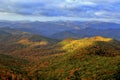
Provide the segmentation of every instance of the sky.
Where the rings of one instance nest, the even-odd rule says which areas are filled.
[[[14,20],[12,21],[24,20],[37,21],[35,20],[42,21],[57,21],[61,20],[64,21],[68,20],[75,21],[90,21],[92,20],[114,22],[120,22],[120,0],[0,0],[0,20]]]

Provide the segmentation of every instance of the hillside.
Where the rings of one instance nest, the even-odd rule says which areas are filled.
[[[29,64],[29,63],[30,62],[24,59],[20,59],[16,57],[16,58],[11,56],[2,54],[0,52],[0,80],[21,80],[19,79],[23,80],[27,80],[29,79],[25,76],[27,76],[25,71],[24,71],[23,67],[27,67],[25,66]]]
[[[33,33],[23,32],[15,29],[7,28],[0,28],[0,47],[1,45],[0,49],[0,53],[12,54],[16,55],[16,54],[20,55],[19,54],[23,54],[24,51],[24,55],[22,55],[20,56],[28,55],[26,54],[31,55],[29,54],[33,55],[38,54],[39,52],[39,55],[41,51],[49,49],[47,46],[50,46],[58,42],[57,40],[44,37],[40,35],[32,34]],[[48,53],[52,53],[50,52],[48,51]],[[36,52],[38,53],[33,53]]]
[[[48,38],[38,35],[32,34],[27,32],[23,32],[18,30],[7,28],[1,28],[0,31],[0,37],[1,35],[0,42],[0,79],[3,80],[15,80],[13,79],[21,80],[19,79],[26,80],[119,80],[120,78],[120,41],[115,40],[111,38],[107,38],[99,36],[88,38],[79,39],[69,38],[58,42],[57,40],[52,39]]]
[[[38,78],[36,79],[49,80],[87,80],[119,80],[120,78],[120,52],[120,42],[112,39],[110,38],[105,38],[100,36],[96,36],[98,37],[86,38],[78,40],[70,39],[63,40],[63,41],[57,44],[57,45],[61,45],[63,50],[65,50],[65,53],[61,54],[57,54],[50,56],[48,56],[41,58],[39,63],[36,63],[38,64],[31,69],[35,71],[33,72],[32,70],[32,74],[36,74],[34,77]]]
[[[21,31],[16,29],[8,28],[0,28],[0,35],[1,39],[0,40],[1,42],[5,42],[5,41],[8,42],[15,42],[19,41],[23,39],[27,39],[32,42],[38,42],[42,41],[53,42],[57,42],[53,39],[49,39],[51,38],[44,37],[40,35],[30,33]],[[6,40],[7,40],[8,41],[6,41]]]
[[[14,21],[12,21],[10,22],[10,21],[0,21],[0,27],[9,27],[15,29],[21,30],[26,32],[29,32],[34,34],[39,34],[44,36],[51,37],[51,38],[59,38],[59,39],[63,39],[65,37],[61,38],[62,36],[66,35],[65,38],[73,37],[74,35],[73,35],[75,33],[75,37],[81,38],[81,37],[83,38],[85,36],[85,37],[93,37],[93,36],[98,36],[98,35],[104,36],[104,37],[111,37],[111,35],[112,35],[112,38],[119,38],[119,35],[118,36],[115,36],[116,34],[118,34],[118,32],[120,32],[120,31],[117,30],[117,29],[120,29],[120,24],[119,23],[112,23],[112,22],[100,22],[100,21],[82,21],[81,23],[80,21],[59,21],[57,22],[57,21],[54,21],[52,22],[52,21],[48,21],[48,22],[39,22],[39,21],[31,22],[29,21],[27,22],[28,21],[14,22]],[[91,29],[92,28],[93,29],[92,32],[94,32],[94,33],[93,33],[89,35],[89,33],[87,33],[87,28],[90,28]],[[97,29],[99,31],[98,33],[97,32],[94,32],[94,29],[96,30]],[[70,34],[66,35],[66,31],[69,32]],[[57,36],[57,37],[54,36],[58,35],[58,33],[60,33],[59,35],[61,34],[61,36]],[[101,35],[99,32],[101,32],[102,33],[103,32],[103,35]],[[107,36],[104,36],[105,34],[104,33],[106,33],[107,34]],[[96,33],[97,35],[93,35],[94,33]],[[61,33],[65,33],[65,34],[62,35]],[[84,29],[86,29],[86,32],[84,32],[85,30]],[[109,33],[106,33],[106,31],[109,32]],[[114,30],[111,32],[111,30]],[[114,34],[111,34],[111,33],[114,33]],[[73,32],[71,33],[71,31]],[[104,30],[106,30],[104,31]],[[81,31],[83,31],[81,32]],[[76,33],[76,32],[78,32]],[[109,34],[110,33],[110,35]],[[89,31],[89,30],[88,30]],[[100,31],[99,30],[100,30]],[[103,31],[102,31],[103,30]],[[83,36],[82,36],[83,35]],[[113,36],[114,35],[114,36]]]
[[[64,32],[59,32],[54,34],[50,36],[51,38],[60,39],[60,40],[68,38],[77,38],[79,37],[75,35],[77,34],[75,34],[70,31],[62,31]]]
[[[96,37],[89,38],[85,38],[78,40],[74,40],[69,43],[65,44],[65,42],[64,41],[59,44],[63,44],[63,43],[66,45],[63,45],[63,49],[67,51],[68,52],[74,53],[75,55],[75,53],[80,54],[93,54],[97,55],[110,56],[120,55],[119,51],[120,52],[119,48],[120,50],[120,45],[119,47],[120,42],[112,39],[113,38],[105,38],[100,36],[96,36]]]
[[[99,36],[100,35],[106,37],[110,37],[115,39],[120,40],[120,34],[119,36],[120,32],[120,31],[119,27],[118,29],[106,29],[92,28],[84,28],[86,29],[77,30],[73,30],[60,32],[55,34],[51,35],[51,38],[62,39],[69,38],[69,37],[73,38],[77,38],[77,39],[81,38],[90,37]]]

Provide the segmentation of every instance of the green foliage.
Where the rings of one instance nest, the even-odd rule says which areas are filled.
[[[81,56],[79,60],[77,59],[72,58],[74,57],[69,57],[66,55],[63,56],[56,58],[55,58],[51,61],[50,62],[47,67],[43,67],[42,69],[40,68],[37,68],[40,70],[36,73],[38,74],[37,76],[41,77],[42,75],[43,79],[49,78],[62,80],[66,79],[73,80],[80,80],[84,79],[89,80],[89,79],[96,80],[114,80],[118,79],[120,75],[118,74],[119,72],[118,68],[119,69],[120,69],[118,65],[120,60],[120,59],[119,55],[118,57],[107,57],[91,55],[92,56],[88,55]],[[48,61],[50,59],[52,59],[48,57]],[[40,63],[39,67],[42,65]],[[61,58],[62,57],[62,60]]]
[[[66,43],[68,42],[66,40],[58,44],[62,45],[64,50],[66,50],[66,53],[62,55],[48,56],[39,60],[41,61],[37,66],[39,67],[35,67],[38,69],[35,69],[35,73],[32,74],[38,74],[34,76],[44,80],[56,80],[54,79],[61,80],[98,80],[119,80],[120,75],[119,74],[120,66],[119,68],[120,58],[119,54],[120,46],[119,47],[120,42],[118,41],[116,41],[109,38],[98,37],[94,37],[92,38],[87,38],[79,40],[67,40],[71,42]]]
[[[0,56],[0,80],[119,80],[120,78],[120,42],[112,39],[110,38],[104,38],[99,36],[90,38],[86,38],[78,40],[70,39],[66,39],[56,44],[56,40],[51,39],[43,37],[44,36],[35,35],[28,33],[18,31],[10,29],[2,29],[4,34],[0,34],[0,54],[1,52]],[[41,40],[49,43],[46,45],[40,45]],[[6,35],[8,36],[6,38],[5,34]]]
[[[9,55],[0,54],[0,79],[3,80],[21,80],[19,79],[26,80],[24,79],[28,80],[27,77],[26,73],[22,68],[22,67],[27,65],[28,63],[28,61],[27,60],[15,58]]]

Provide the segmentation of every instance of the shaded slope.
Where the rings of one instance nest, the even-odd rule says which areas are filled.
[[[24,69],[23,71],[23,67],[27,67],[25,66],[29,64],[29,61],[25,60],[26,59],[21,59],[13,57],[8,55],[0,54],[0,79],[3,80],[21,80],[19,79],[24,80],[28,80],[28,77],[25,71]]]
[[[31,41],[32,42],[38,42],[43,41],[52,42],[56,42],[56,40],[44,37],[40,35],[32,34],[33,33],[23,32],[15,29],[7,28],[0,28],[0,37],[3,37],[1,38],[0,39],[0,41],[3,42],[16,42],[23,39],[27,39]]]
[[[7,28],[0,28],[0,34],[1,32],[0,37],[0,47],[1,45],[0,50],[1,53],[11,54],[13,53],[17,55],[23,54],[25,54],[20,56],[28,55],[26,54],[31,55],[38,54],[42,54],[45,52],[42,52],[46,50],[46,53],[51,53],[50,50],[50,48],[47,47],[54,45],[52,44],[54,44],[58,42],[57,40],[44,37],[44,36],[33,34],[27,32],[23,32],[15,29]],[[53,52],[52,50],[54,50],[53,48],[51,51]]]
[[[101,36],[113,38],[119,40],[120,40],[120,34],[119,36],[120,32],[120,31],[119,27],[118,29],[102,29],[94,28],[90,27],[89,29],[89,27],[84,29],[78,30],[70,30],[65,32],[70,32],[66,34],[68,35],[65,34],[67,33],[63,32],[65,31],[61,32],[51,35],[51,37],[58,39],[63,39],[71,37],[72,38],[77,38],[77,39],[81,38],[90,37],[99,36],[100,35]]]
[[[60,39],[71,38],[79,38],[76,36],[77,35],[70,31],[64,31],[62,32],[56,33],[50,36],[52,38],[59,39],[62,40]]]

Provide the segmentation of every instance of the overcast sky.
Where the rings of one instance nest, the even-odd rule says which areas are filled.
[[[94,20],[107,21],[116,22],[120,22],[120,0],[0,0],[0,20],[29,20],[33,21],[37,20],[42,21],[49,21],[66,20],[72,20],[87,21]]]

